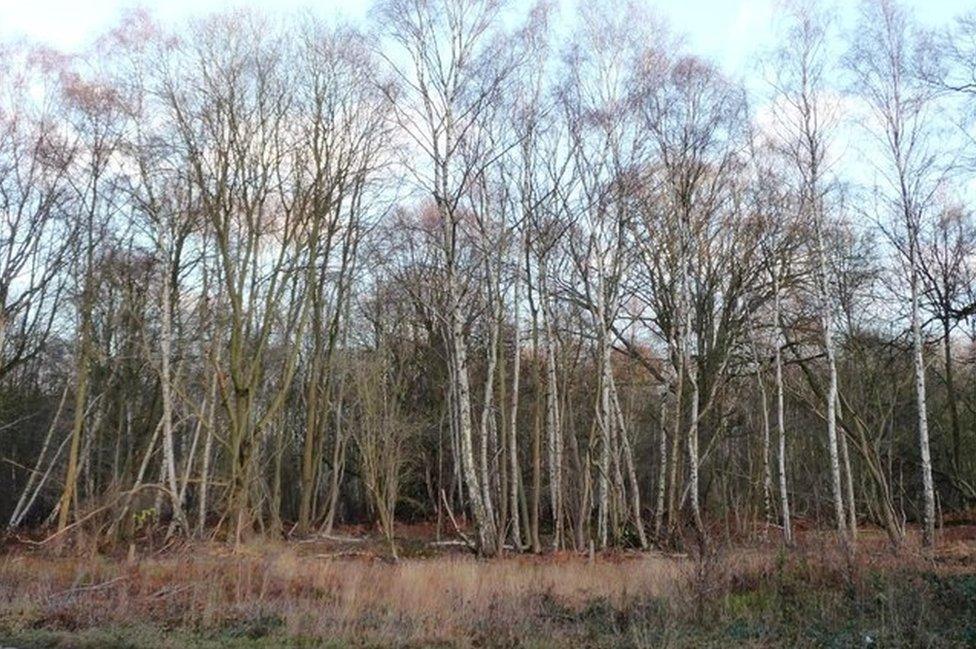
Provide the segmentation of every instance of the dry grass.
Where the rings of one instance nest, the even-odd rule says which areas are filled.
[[[671,596],[688,571],[683,561],[654,555],[618,557],[587,562],[576,557],[551,557],[545,561],[515,558],[486,561],[465,557],[402,560],[394,565],[378,560],[303,558],[286,548],[275,546],[228,557],[216,548],[196,547],[176,555],[145,559],[131,565],[105,559],[85,560],[15,555],[0,561],[0,592],[21,611],[6,611],[23,626],[55,624],[71,628],[119,624],[134,620],[151,620],[164,626],[199,629],[225,628],[248,619],[272,620],[289,636],[369,637],[379,642],[409,639],[420,642],[448,642],[458,637],[472,637],[505,620],[513,630],[541,618],[555,606],[576,612],[596,600],[621,609],[643,599]]]
[[[93,558],[59,557],[20,549],[0,557],[0,630],[14,634],[37,628],[73,631],[141,623],[158,628],[226,634],[232,637],[331,638],[354,644],[389,646],[524,646],[531,638],[538,645],[654,646],[679,626],[712,626],[745,605],[761,609],[757,615],[768,616],[772,608],[784,608],[783,585],[787,580],[800,599],[806,592],[843,593],[862,588],[866,576],[907,572],[976,573],[972,541],[951,540],[938,562],[907,551],[897,556],[868,542],[855,558],[846,557],[827,537],[810,537],[803,548],[786,556],[772,548],[730,548],[694,558],[647,553],[599,555],[593,560],[569,554],[480,560],[457,553],[390,563],[378,558],[327,558],[315,546],[281,543],[253,545],[233,554],[220,545],[198,545],[132,562],[101,556]],[[655,627],[646,643],[633,629]]]

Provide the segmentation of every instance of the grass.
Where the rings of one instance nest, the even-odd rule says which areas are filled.
[[[253,545],[233,554],[220,545],[196,545],[131,562],[111,557],[60,557],[20,548],[0,557],[0,647],[144,648],[399,647],[781,647],[957,647],[976,646],[976,563],[959,543],[933,558],[906,551],[897,556],[866,543],[851,558],[824,541],[810,540],[789,554],[772,546],[721,548],[700,556],[668,556],[652,553],[607,554],[593,559],[568,554],[511,557],[485,561],[456,553],[405,559],[393,564],[374,557],[345,558],[324,554],[316,546],[282,543]]]

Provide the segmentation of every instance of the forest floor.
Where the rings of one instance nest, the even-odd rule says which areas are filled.
[[[844,551],[830,532],[802,530],[795,549],[785,552],[773,538],[764,543],[710,544],[708,551],[677,553],[618,551],[589,556],[566,552],[479,560],[458,544],[436,542],[430,525],[402,526],[398,539],[400,559],[392,562],[386,544],[363,528],[344,528],[332,536],[246,544],[236,551],[221,543],[195,543],[173,548],[145,541],[134,553],[61,552],[25,539],[6,539],[0,553],[0,647],[120,649],[248,649],[342,647],[910,647],[976,647],[976,525],[945,526],[935,552],[920,553],[915,535],[895,554],[877,530],[862,530],[854,554]]]

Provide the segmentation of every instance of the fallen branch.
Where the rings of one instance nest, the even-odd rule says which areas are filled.
[[[467,546],[472,551],[476,552],[477,550],[476,546],[472,542],[461,530],[454,516],[443,489],[441,491],[441,497],[449,518],[455,531],[457,534]]]
[[[322,554],[318,554],[312,555],[316,558],[329,559],[352,557],[363,557],[378,558],[374,554],[364,551],[341,551],[341,552]]]
[[[359,543],[369,540],[367,538],[343,536],[322,533],[316,535],[312,540],[326,540],[338,542]]]

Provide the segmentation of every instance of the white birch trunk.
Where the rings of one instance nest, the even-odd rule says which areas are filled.
[[[667,448],[666,401],[662,395],[660,410],[660,430],[658,451],[659,461],[659,466],[654,522],[654,537],[660,541],[662,531],[667,481],[667,471],[668,467]]]
[[[459,305],[453,304],[451,308],[452,357],[456,392],[461,468],[477,529],[480,551],[488,555],[494,555],[497,536],[492,519],[488,517],[486,510],[474,455],[471,410],[470,387],[467,364],[467,351]]]
[[[786,441],[783,375],[781,341],[782,336],[780,294],[778,275],[774,279],[774,318],[776,330],[776,339],[774,359],[775,369],[776,399],[776,422],[778,438],[778,469],[781,516],[784,543],[790,547],[793,542],[786,464]]]
[[[823,330],[825,351],[827,358],[829,381],[826,408],[827,437],[830,462],[832,497],[834,502],[836,529],[842,535],[846,533],[845,512],[841,482],[841,473],[836,422],[836,409],[838,385],[831,310],[830,306],[826,256],[822,228],[821,215],[817,214],[816,231],[818,250],[818,282],[820,286],[820,316]]]
[[[919,280],[916,266],[917,244],[917,225],[910,234],[910,240],[911,306],[911,320],[913,351],[914,379],[916,398],[918,435],[922,475],[924,506],[922,543],[926,547],[933,547],[935,540],[935,502],[928,428],[923,339],[921,329],[918,284]]]
[[[699,483],[699,404],[700,394],[699,379],[697,375],[697,368],[689,368],[688,374],[692,389],[690,406],[691,410],[688,438],[689,470],[690,500],[694,523],[699,533],[704,535],[704,526],[700,506]]]
[[[480,477],[485,514],[492,521],[496,520],[493,505],[489,456],[493,453],[489,450],[490,428],[493,424],[492,418],[494,406],[494,382],[498,360],[501,317],[498,296],[494,290],[496,277],[493,277],[491,269],[487,268],[486,276],[488,283],[489,298],[495,306],[492,310],[492,322],[490,330],[483,398],[483,405],[480,421],[480,455],[479,459]]]
[[[554,335],[552,326],[548,292],[544,290],[542,294],[544,325],[546,341],[546,369],[547,373],[546,418],[550,496],[554,529],[553,548],[558,550],[562,543],[562,511],[563,507],[562,494],[562,439],[559,409]]]
[[[598,417],[601,435],[598,465],[597,487],[598,501],[598,541],[601,549],[606,548],[608,541],[610,449],[613,422],[612,417],[610,393],[610,385],[612,370],[609,353],[607,336],[605,330],[600,337],[600,396]]]
[[[635,527],[642,550],[649,547],[642,517],[639,483],[637,479],[632,450],[619,401],[619,397],[614,382],[611,383],[614,408],[616,415],[624,460],[631,495],[630,502]]]
[[[520,265],[516,264],[513,293],[514,293],[514,354],[512,366],[512,393],[509,423],[509,446],[508,450],[510,470],[509,487],[509,506],[512,528],[511,532],[513,545],[520,550],[523,546],[520,527],[519,502],[519,487],[521,474],[518,457],[518,446],[517,427],[520,381],[521,353],[520,305],[521,295],[521,278]]]

